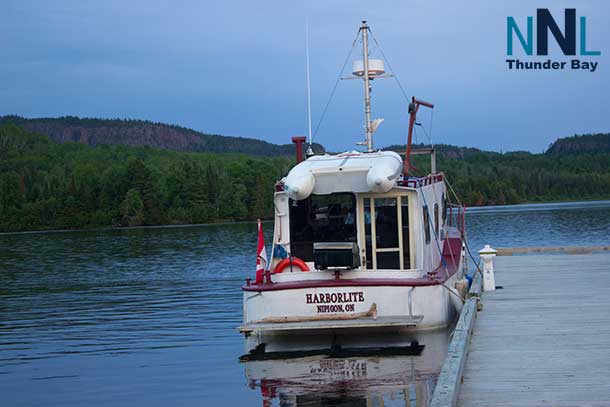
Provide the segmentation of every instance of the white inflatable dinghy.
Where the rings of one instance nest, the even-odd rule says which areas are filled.
[[[292,169],[284,180],[285,190],[290,198],[297,200],[304,200],[312,194],[322,195],[337,192],[349,192],[364,193],[368,192],[383,193],[392,189],[397,183],[403,167],[402,159],[398,154],[392,151],[382,151],[370,153],[353,151],[335,155],[313,156],[297,165]]]

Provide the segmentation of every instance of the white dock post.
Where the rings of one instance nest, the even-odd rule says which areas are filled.
[[[462,243],[461,255],[462,257],[462,262],[465,274],[468,274],[469,267],[468,266],[469,261],[468,260],[466,256],[466,244],[464,240]]]
[[[497,251],[488,245],[485,245],[483,249],[479,250],[479,254],[483,261],[483,291],[487,292],[490,291],[495,291],[495,282],[493,264],[493,259],[496,255]]]

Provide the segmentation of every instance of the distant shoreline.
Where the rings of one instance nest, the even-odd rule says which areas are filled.
[[[535,201],[527,201],[516,204],[495,205],[491,205],[467,206],[467,212],[470,210],[474,210],[485,209],[490,210],[494,208],[513,208],[522,206],[551,205],[559,205],[564,204],[567,206],[571,204],[585,204],[602,203],[606,203],[610,206],[610,197],[599,199],[600,198],[590,199],[568,200]]]
[[[29,234],[83,232],[110,231],[139,230],[159,229],[182,228],[191,228],[207,226],[218,226],[232,224],[248,224],[257,222],[253,220],[238,221],[222,220],[224,221],[190,224],[172,224],[152,225],[127,227],[121,226],[113,226],[89,228],[32,230],[13,232],[0,232],[0,236],[17,235]],[[536,201],[505,205],[493,205],[471,206],[467,207],[466,213],[475,213],[494,212],[494,209],[500,210],[507,209],[517,209],[520,207],[537,207],[553,205],[564,206],[569,207],[573,205],[583,204],[585,206],[589,206],[593,204],[601,204],[610,207],[610,198],[606,199],[576,200],[549,201],[541,202]],[[262,222],[271,222],[271,219],[267,219]]]

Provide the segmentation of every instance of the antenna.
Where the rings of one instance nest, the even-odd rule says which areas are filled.
[[[306,32],[306,62],[307,84],[307,103],[308,125],[308,142],[309,146],[306,155],[309,156],[315,155],[313,154],[312,145],[313,142],[312,137],[312,131],[311,108],[311,101],[310,78],[310,68],[309,45],[309,28],[308,19],[306,18],[305,30]]]

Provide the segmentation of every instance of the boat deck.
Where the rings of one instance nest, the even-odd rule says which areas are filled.
[[[496,284],[504,288],[482,295],[483,310],[477,314],[458,398],[458,406],[606,406],[610,405],[610,307],[610,253],[596,253],[587,255],[530,255],[495,258],[494,263]]]
[[[253,323],[239,327],[240,332],[248,333],[253,332],[288,331],[296,331],[344,329],[377,328],[406,328],[415,327],[422,321],[423,317],[414,315],[413,317],[408,316],[380,317],[375,318],[369,317],[345,320],[329,320],[275,323]]]

